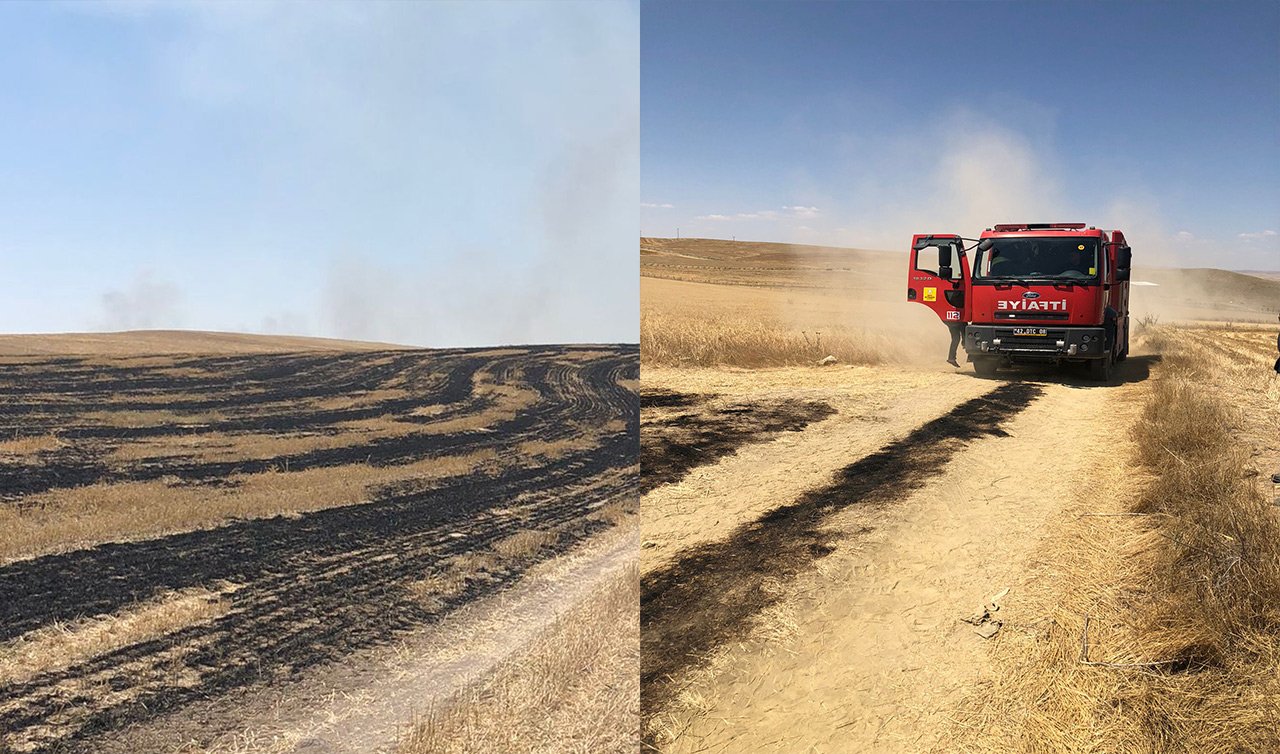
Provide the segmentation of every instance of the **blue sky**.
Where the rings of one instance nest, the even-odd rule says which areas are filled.
[[[36,332],[163,327],[297,333],[445,346],[495,343],[638,340],[635,237],[638,197],[638,4],[604,3],[176,4],[141,2],[66,5],[0,3],[0,256],[7,285],[0,301],[0,332]]]
[[[646,234],[744,238],[904,249],[913,231],[975,233],[1000,220],[1079,221],[1123,230],[1148,263],[1280,270],[1280,4],[1272,2],[1196,3],[1069,3],[885,2],[732,4],[645,2],[642,8],[641,229]]]

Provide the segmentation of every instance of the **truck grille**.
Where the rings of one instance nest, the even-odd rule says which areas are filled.
[[[1012,348],[1032,350],[1042,350],[1053,351],[1058,349],[1057,342],[1066,338],[1066,330],[1046,328],[1047,334],[1042,336],[1022,335],[1015,335],[1011,329],[999,328],[995,333],[995,337],[1000,339],[1001,343],[1000,348]]]

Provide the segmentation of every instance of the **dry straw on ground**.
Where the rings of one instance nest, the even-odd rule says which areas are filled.
[[[24,506],[0,507],[0,562],[110,541],[123,541],[218,526],[233,518],[258,518],[284,514],[288,515],[368,501],[370,486],[403,480],[437,480],[468,475],[498,463],[496,450],[482,449],[453,456],[439,457],[399,466],[379,467],[363,464],[317,468],[299,472],[273,471],[230,478],[239,485],[228,489],[173,485],[166,480],[101,484],[29,495]]]
[[[1119,439],[1136,466],[1099,470],[1098,488],[1107,496],[1082,496],[1074,518],[1046,546],[1039,583],[1053,584],[1028,611],[1044,617],[1008,632],[997,647],[1010,671],[977,694],[982,700],[960,721],[967,750],[1049,752],[1280,752],[1280,511],[1263,496],[1247,445],[1237,437],[1236,428],[1249,423],[1233,409],[1231,383],[1204,342],[1179,330],[1155,327],[1147,333],[1147,344],[1164,356],[1133,437]]]
[[[56,450],[64,445],[57,435],[51,433],[36,435],[15,435],[10,439],[0,440],[0,460],[6,456],[35,461],[40,453]]]
[[[226,584],[223,590],[216,592],[201,588],[193,588],[172,592],[134,605],[113,614],[81,619],[70,623],[55,623],[0,644],[0,684],[20,684],[39,674],[58,670],[123,647],[152,639],[198,622],[211,620],[225,613],[230,608],[224,594],[235,587]]]
[[[493,549],[504,558],[519,560],[532,557],[544,548],[554,544],[558,538],[556,534],[550,531],[534,529],[525,529],[502,539],[494,544]]]
[[[813,364],[829,355],[846,364],[874,364],[883,362],[889,350],[884,338],[868,331],[835,328],[821,333],[802,331],[775,321],[753,318],[724,316],[712,318],[667,314],[645,310],[641,316],[641,357],[645,365],[689,367],[719,367],[724,366],[754,368]]]
[[[598,591],[561,619],[527,652],[520,652],[492,678],[469,691],[447,710],[430,712],[403,741],[398,754],[452,754],[464,752],[635,752],[639,734],[639,583],[638,570],[633,567],[604,582]]]

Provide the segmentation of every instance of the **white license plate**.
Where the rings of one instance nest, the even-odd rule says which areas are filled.
[[[1047,329],[1043,328],[1013,328],[1013,335],[1028,336],[1047,336]]]

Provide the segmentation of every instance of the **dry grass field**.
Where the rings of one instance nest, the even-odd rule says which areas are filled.
[[[529,569],[635,517],[638,358],[634,346],[544,346],[496,349],[410,350],[246,336],[144,333],[130,352],[125,335],[7,338],[0,359],[0,733],[0,752],[165,750],[258,750],[220,746],[246,722],[237,716],[255,690],[284,688],[346,658],[393,644],[518,583]],[[185,711],[200,705],[203,724],[192,729]],[[222,698],[235,699],[215,714],[208,707]]]
[[[1266,752],[1280,750],[1273,721],[1280,718],[1280,624],[1277,620],[1280,508],[1271,505],[1270,474],[1280,469],[1280,381],[1272,372],[1280,294],[1278,281],[1213,270],[1141,270],[1134,275],[1159,284],[1134,288],[1134,307],[1145,323],[1133,353],[1111,385],[1097,385],[1067,371],[1023,369],[990,381],[943,365],[947,332],[930,312],[900,300],[904,255],[764,244],[646,239],[642,241],[642,470],[641,631],[642,704],[645,750],[669,752],[922,751]],[[838,334],[830,348],[810,348],[815,332]],[[838,347],[836,366],[813,366]]]
[[[1028,593],[1037,623],[1022,622],[996,650],[1005,671],[984,684],[979,696],[993,702],[970,706],[957,733],[973,751],[1260,752],[1280,750],[1280,542],[1280,510],[1272,499],[1269,476],[1279,467],[1280,381],[1266,372],[1274,355],[1274,327],[1159,327],[1145,335],[1147,345],[1164,356],[1124,445],[1125,470],[1139,480],[1101,491],[1108,499],[1088,498],[1071,503],[1078,516],[1050,534],[1037,554],[1042,586]]]
[[[638,620],[639,580],[633,555],[625,566],[615,570],[570,610],[558,617],[529,647],[504,661],[496,671],[464,691],[461,699],[441,709],[430,711],[401,742],[397,754],[468,754],[472,752],[526,752],[530,754],[559,754],[563,752],[635,752],[639,735],[639,629]]]

